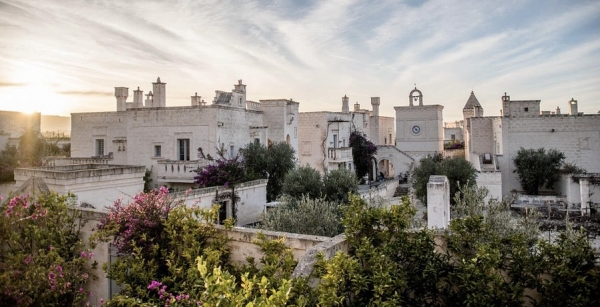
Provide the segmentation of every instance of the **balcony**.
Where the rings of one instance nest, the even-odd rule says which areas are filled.
[[[157,177],[160,182],[193,183],[196,175],[195,170],[202,167],[206,165],[206,160],[192,160],[188,161],[168,160],[158,160]]]
[[[352,148],[350,147],[345,147],[341,148],[328,148],[328,158],[330,162],[351,162],[352,160]]]

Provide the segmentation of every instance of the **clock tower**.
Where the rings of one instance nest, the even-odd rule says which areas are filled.
[[[434,154],[443,152],[443,105],[425,105],[423,102],[423,93],[416,86],[409,94],[409,106],[398,106],[394,107],[396,114],[396,147],[400,150],[412,156],[417,162],[423,157]]]

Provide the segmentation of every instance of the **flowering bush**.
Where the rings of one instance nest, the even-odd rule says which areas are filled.
[[[202,169],[197,171],[198,175],[193,178],[199,187],[221,186],[224,185],[226,186],[245,181],[246,177],[244,168],[244,164],[237,155],[236,157],[229,159],[223,158],[216,160],[216,164],[211,164],[206,166]]]
[[[81,306],[91,294],[84,291],[83,286],[90,277],[88,273],[89,264],[93,254],[86,250],[78,233],[82,224],[80,212],[68,209],[68,197],[52,193],[34,198],[17,196],[2,205],[0,217],[0,306]]]
[[[364,177],[368,173],[371,162],[373,158],[377,152],[377,147],[370,141],[365,137],[365,135],[356,131],[352,131],[350,135],[350,147],[352,147],[352,154],[355,167],[356,174],[359,179]]]
[[[191,285],[199,279],[199,273],[194,267],[194,260],[202,255],[211,265],[222,265],[226,263],[229,254],[225,244],[227,239],[214,225],[217,215],[216,207],[211,210],[205,210],[194,207],[187,207],[182,203],[171,198],[167,189],[163,187],[160,190],[137,194],[130,203],[126,204],[116,201],[109,211],[107,217],[101,221],[94,239],[104,241],[112,241],[119,257],[110,267],[104,267],[109,277],[122,287],[121,295],[107,302],[107,306],[139,306],[141,302],[156,304],[172,296],[183,298]],[[160,281],[160,288],[156,290],[157,285],[150,287],[153,281]],[[132,301],[126,297],[132,297],[136,299]]]

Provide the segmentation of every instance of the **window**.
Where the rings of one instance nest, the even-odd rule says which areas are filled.
[[[232,144],[230,147],[230,153],[229,151],[230,158],[233,158],[234,156],[234,147]]]
[[[260,144],[260,139],[258,138],[254,138],[254,144]]]
[[[387,138],[384,138],[384,145],[388,144],[387,143]]]
[[[103,156],[104,154],[104,139],[96,139],[96,156]]]
[[[528,109],[530,108],[526,107],[524,108],[524,112],[528,112]]]
[[[333,148],[338,148],[338,136],[339,135],[335,134],[333,136]]]
[[[238,103],[239,106],[242,106],[242,99],[240,96]]]
[[[190,159],[190,140],[188,139],[179,139],[177,140],[178,146],[178,160],[183,161],[189,161]]]
[[[455,134],[451,134],[451,140],[455,140],[456,138]]]
[[[155,145],[154,148],[154,156],[157,157],[161,157],[162,152],[161,151],[161,145]]]

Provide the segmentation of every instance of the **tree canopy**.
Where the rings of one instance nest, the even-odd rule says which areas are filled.
[[[450,195],[454,196],[456,192],[460,192],[459,187],[466,184],[475,185],[476,183],[477,172],[469,162],[462,158],[458,157],[453,157],[443,158],[441,154],[430,156],[420,159],[419,165],[415,170],[413,176],[413,186],[415,190],[416,197],[425,204],[427,203],[427,184],[431,175],[443,175],[447,177],[450,185]],[[450,201],[454,205],[454,198]]]
[[[553,189],[555,184],[560,178],[560,171],[564,164],[565,156],[562,152],[552,149],[547,151],[543,148],[535,149],[530,149],[520,148],[513,162],[516,168],[513,172],[517,173],[519,177],[519,181],[523,190],[530,195],[539,195],[539,188]]]
[[[262,178],[269,179],[267,186],[267,201],[273,201],[281,195],[282,188],[285,175],[296,166],[295,152],[293,148],[284,142],[278,142],[266,147],[261,144],[252,143],[247,145],[241,152],[249,179],[250,178],[255,179]]]

